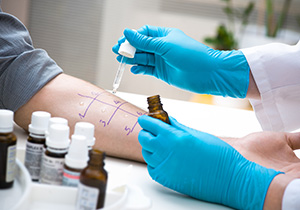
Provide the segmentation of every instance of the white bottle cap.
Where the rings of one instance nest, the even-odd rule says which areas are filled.
[[[95,143],[94,131],[95,127],[93,124],[86,122],[77,122],[75,125],[75,129],[74,134],[77,135],[82,135],[86,137],[87,141],[87,143],[88,147],[92,147]]]
[[[59,124],[68,125],[68,120],[64,118],[58,117],[51,117],[49,121],[49,126],[48,127],[49,129],[51,125],[55,124]]]
[[[82,169],[86,167],[87,166],[87,162],[89,158],[88,153],[87,142],[85,137],[81,135],[72,135],[72,140],[70,145],[69,150],[66,156],[65,157],[65,164],[70,167],[73,168],[78,169]]]
[[[54,124],[52,125],[51,125],[49,130],[47,131],[49,132],[47,137],[46,138],[46,145],[49,147],[60,149],[64,149],[68,148],[70,143],[69,134],[70,131],[69,126],[60,124]]]
[[[136,50],[136,48],[131,45],[126,39],[125,42],[122,43],[119,49],[118,53],[123,56],[130,58],[134,58]]]
[[[6,132],[8,133],[13,131],[13,120],[14,112],[10,110],[2,109],[0,109],[0,132],[2,133],[6,133]]]
[[[31,123],[29,126],[29,132],[35,134],[41,135],[45,135],[45,133],[48,128],[49,118],[50,120],[51,115],[50,113],[42,111],[35,111],[37,112],[33,112],[31,118]]]
[[[47,137],[49,132],[47,131],[49,130],[51,125],[56,124],[60,124],[69,126],[68,125],[68,120],[64,118],[58,117],[52,117],[49,119],[48,128],[46,132],[46,135]]]

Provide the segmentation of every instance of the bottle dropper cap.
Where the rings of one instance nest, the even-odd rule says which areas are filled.
[[[51,115],[50,113],[42,111],[35,111],[37,112],[33,112],[31,118],[31,123],[29,126],[29,132],[34,134],[41,135],[45,135],[45,133],[48,128],[49,118],[50,120]]]
[[[85,137],[81,135],[72,135],[72,140],[70,145],[69,150],[66,156],[65,157],[65,164],[70,167],[72,168],[81,169],[85,168],[87,166],[87,162],[89,158],[88,153],[87,142]]]
[[[95,126],[93,124],[86,122],[77,122],[75,125],[75,129],[74,134],[77,135],[82,135],[86,137],[87,141],[87,143],[88,147],[92,147],[95,143],[94,130]]]
[[[126,39],[125,42],[122,43],[119,49],[118,53],[123,56],[130,58],[134,58],[136,50],[136,48],[131,45]]]
[[[69,127],[66,125],[58,124],[55,124],[51,125],[49,130],[47,131],[49,132],[47,137],[46,140],[46,144],[49,148],[50,147],[58,149],[64,149],[68,148],[70,143],[69,134]]]
[[[2,133],[6,133],[6,132],[8,133],[13,131],[13,120],[14,112],[10,111],[12,110],[0,109],[0,132]]]

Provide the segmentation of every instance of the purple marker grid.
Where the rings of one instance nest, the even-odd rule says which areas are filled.
[[[98,93],[94,92],[90,92],[92,96],[85,95],[78,93],[78,96],[91,99],[90,103],[88,105],[83,113],[84,114],[80,113],[79,114],[80,119],[84,119],[87,115],[87,114],[90,109],[90,108],[95,102],[107,105],[111,107],[115,108],[115,109],[112,114],[107,121],[102,119],[99,120],[99,123],[104,127],[109,126],[109,125],[118,111],[120,111],[137,118],[146,113],[137,112],[133,113],[126,110],[121,107],[129,102],[122,102],[118,100],[113,100],[113,102],[111,103],[106,102],[99,99],[102,94],[106,93],[107,92],[102,92]],[[126,135],[128,135],[133,132],[134,128],[135,128],[137,123],[137,119],[133,126],[131,126],[125,125],[124,129],[126,133]]]

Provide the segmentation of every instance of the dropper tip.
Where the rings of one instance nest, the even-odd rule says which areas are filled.
[[[114,95],[116,93],[116,89],[113,89],[112,92]]]

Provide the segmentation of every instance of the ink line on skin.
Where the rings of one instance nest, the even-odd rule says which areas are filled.
[[[88,107],[84,113],[83,115],[79,113],[79,115],[81,119],[84,118],[90,106],[93,104],[94,100],[96,100],[96,98],[103,93],[105,92],[103,92],[101,93],[95,96],[97,97],[94,98],[93,99],[88,106]]]
[[[131,128],[127,128],[129,127],[125,126],[125,131],[128,131],[127,135],[128,135],[133,132],[134,129],[138,122],[136,121],[133,127]]]
[[[121,111],[125,113],[125,117],[126,115],[128,118],[129,115],[137,118],[142,115],[147,113],[137,112],[132,113],[120,107],[122,107],[122,106],[128,103],[129,102],[122,102],[118,100],[113,100],[113,103],[109,103],[101,100],[97,98],[102,94],[106,92],[97,93],[93,92],[90,93],[96,97],[85,95],[78,93],[78,96],[87,98],[91,99],[91,101],[85,110],[83,114],[79,113],[79,115],[81,119],[85,118],[90,108],[94,102],[96,102],[104,104],[109,106],[115,108],[115,109],[112,114],[109,118],[108,121],[101,119],[100,118],[99,123],[103,125],[103,127],[104,127],[108,126],[118,111]],[[131,133],[132,133],[138,122],[136,121],[132,127],[126,125],[124,128],[124,130],[128,133],[125,135],[129,135]],[[101,112],[103,112],[102,109]]]
[[[78,93],[79,96],[92,99],[92,101],[87,108],[84,113],[84,114],[79,113],[79,115],[81,119],[84,118],[85,118],[87,112],[92,103],[96,101],[100,103],[102,103],[112,107],[116,108],[118,107],[114,105],[100,100],[95,98],[99,97],[98,96],[94,98],[90,96],[83,95]],[[125,112],[130,115],[137,117],[139,117],[139,115],[135,115],[135,114],[121,108],[119,109],[124,112]]]

